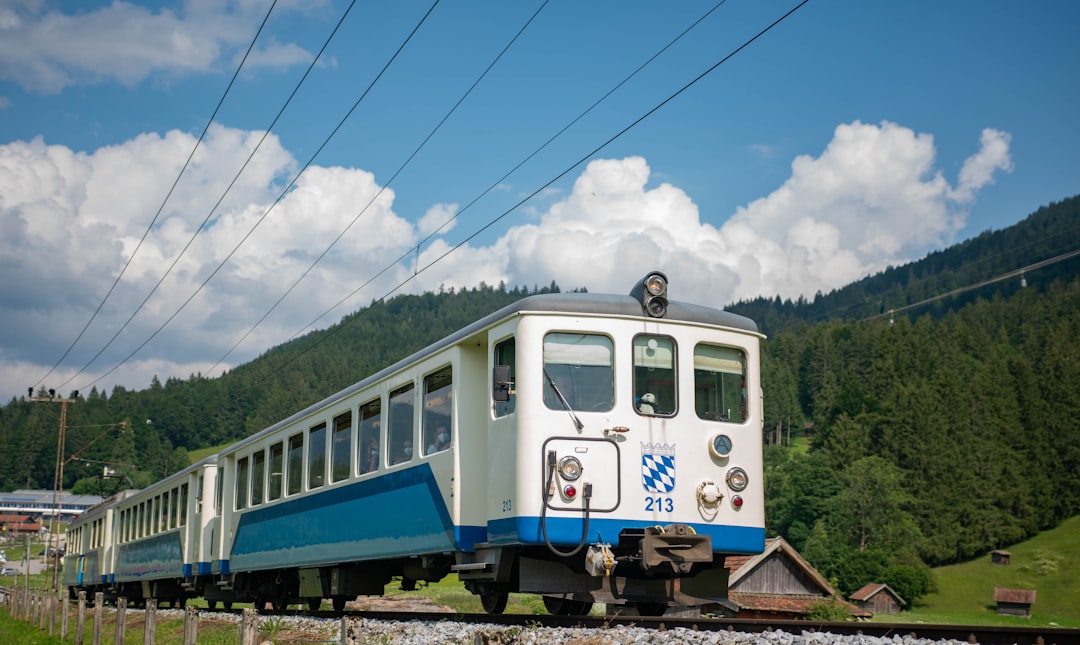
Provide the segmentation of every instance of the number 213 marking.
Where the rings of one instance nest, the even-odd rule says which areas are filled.
[[[673,499],[666,497],[647,497],[645,500],[645,511],[650,512],[673,512],[674,508]]]

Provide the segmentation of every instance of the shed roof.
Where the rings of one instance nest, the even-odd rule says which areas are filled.
[[[884,592],[894,597],[900,605],[907,602],[886,584],[880,583],[869,583],[848,597],[854,601],[866,601],[878,594]]]
[[[1015,589],[1001,588],[994,588],[994,602],[1000,602],[1026,604],[1034,604],[1036,597],[1036,590]]]

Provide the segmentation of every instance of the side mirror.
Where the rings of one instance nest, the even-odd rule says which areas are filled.
[[[507,402],[510,400],[511,388],[511,367],[508,365],[496,365],[493,367],[492,380],[492,396],[494,401],[499,402]]]

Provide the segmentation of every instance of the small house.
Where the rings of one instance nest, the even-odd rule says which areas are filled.
[[[870,612],[845,601],[839,593],[782,537],[767,539],[764,551],[756,556],[732,556],[726,558],[725,565],[729,570],[729,600],[738,606],[737,618],[798,619],[805,618],[819,603],[836,603],[842,606],[854,617],[865,618],[872,616]]]
[[[1031,606],[1034,604],[1036,596],[1036,590],[1013,589],[1001,588],[994,588],[994,600],[996,604],[998,614],[1030,617],[1031,613]]]
[[[875,614],[897,614],[906,601],[886,584],[878,583],[869,583],[849,596],[849,600],[859,607]]]
[[[993,550],[991,553],[991,559],[993,564],[1002,565],[1010,565],[1011,553],[1003,550]]]

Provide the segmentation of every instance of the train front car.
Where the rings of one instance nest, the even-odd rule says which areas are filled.
[[[489,612],[502,612],[509,591],[540,594],[553,614],[587,613],[595,601],[627,606],[643,615],[660,615],[671,607],[696,607],[724,602],[728,593],[724,556],[760,553],[764,545],[759,334],[753,321],[726,312],[667,300],[667,278],[653,271],[627,297],[571,294],[533,299],[512,318],[489,330],[492,405],[488,436],[487,542],[460,556],[455,571]]]

